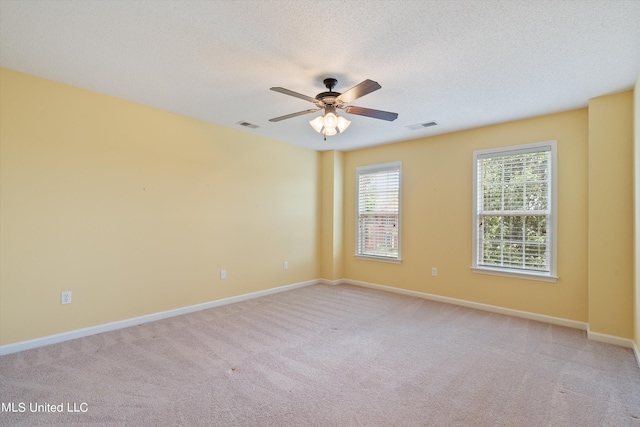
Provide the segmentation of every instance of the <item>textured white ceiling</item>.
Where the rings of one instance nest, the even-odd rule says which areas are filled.
[[[588,98],[631,89],[640,71],[640,0],[519,1],[515,0],[373,1],[258,0],[254,1],[83,1],[24,1],[0,0],[0,62],[1,66],[309,148],[347,150],[444,133],[587,106]],[[312,97],[323,90],[323,78],[334,77],[339,81],[335,90],[341,92],[368,78],[381,83],[382,89],[354,101],[353,105],[400,113],[394,122],[344,114],[353,122],[345,133],[324,140],[307,123],[319,114],[306,115],[275,123],[267,122],[271,118],[311,108],[314,104],[268,90],[277,85]],[[412,131],[405,126],[435,120],[438,126]],[[235,124],[243,120],[260,126],[252,130]]]

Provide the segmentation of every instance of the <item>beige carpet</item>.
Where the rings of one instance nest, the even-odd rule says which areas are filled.
[[[0,357],[0,399],[3,404],[0,425],[7,426],[505,426],[640,426],[640,373],[631,350],[587,340],[582,331],[358,287],[316,285],[148,324]],[[63,413],[50,412],[51,407],[61,408]],[[15,410],[24,412],[7,412],[10,403]]]

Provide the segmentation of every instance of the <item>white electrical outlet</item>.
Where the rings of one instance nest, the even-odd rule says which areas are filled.
[[[222,280],[226,279],[227,275],[226,269],[225,271],[224,269],[220,271],[220,279]]]
[[[72,292],[70,291],[63,291],[61,294],[61,304],[70,304],[72,301]]]
[[[288,269],[288,261],[284,261],[283,265],[283,269],[286,269],[284,270]]]
[[[437,276],[437,268],[432,268],[432,276]]]

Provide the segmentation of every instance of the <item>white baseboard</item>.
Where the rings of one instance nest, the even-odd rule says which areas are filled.
[[[318,279],[317,282],[318,284],[333,285],[337,285],[343,283],[345,283],[345,279],[334,280],[324,279],[320,278],[322,279]]]
[[[634,348],[634,344],[633,340],[619,337],[606,334],[599,333],[588,330],[587,333],[588,339],[599,342],[616,345],[622,347],[633,349]]]
[[[345,279],[340,282],[349,284],[376,289],[417,297],[440,302],[452,304],[485,311],[513,316],[546,323],[578,329],[586,331],[588,328],[588,323],[539,314],[496,306],[464,300],[409,290],[382,285],[347,279]]]
[[[640,350],[636,342],[633,343],[633,348],[637,363],[639,368],[640,368]]]
[[[292,284],[222,299],[142,316],[81,329],[71,331],[25,341],[0,346],[0,355],[4,355],[35,348],[101,333],[125,328],[194,312],[251,299],[319,283],[318,279]]]

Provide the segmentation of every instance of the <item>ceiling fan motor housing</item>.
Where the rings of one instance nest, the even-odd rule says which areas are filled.
[[[326,105],[335,105],[337,102],[337,97],[341,95],[341,93],[335,92],[329,91],[331,92],[323,92],[318,94],[315,98],[319,101],[323,102]]]
[[[337,102],[337,98],[342,94],[331,90],[337,85],[337,79],[331,78],[326,78],[323,82],[326,87],[329,90],[326,92],[319,93],[315,98],[323,103],[327,106],[334,106]]]

